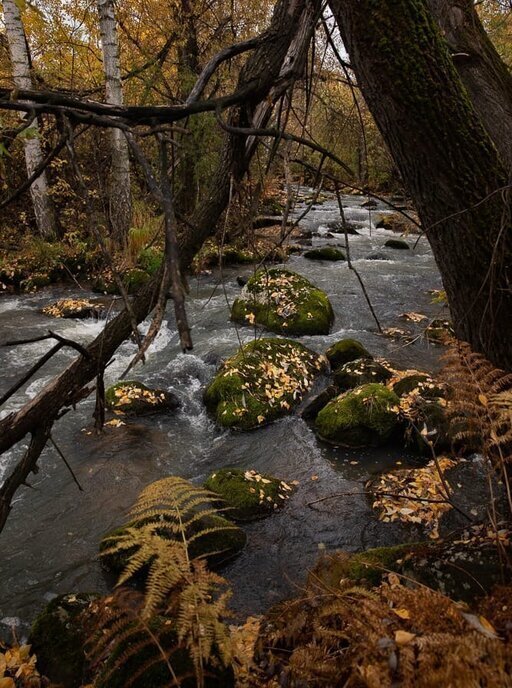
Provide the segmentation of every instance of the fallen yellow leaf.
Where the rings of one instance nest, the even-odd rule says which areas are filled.
[[[405,645],[410,643],[416,638],[416,634],[401,630],[397,630],[395,634],[395,641],[397,645]]]

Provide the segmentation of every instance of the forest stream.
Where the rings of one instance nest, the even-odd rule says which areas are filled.
[[[378,521],[364,492],[364,483],[377,472],[409,460],[400,447],[348,451],[321,443],[300,415],[292,415],[259,430],[243,433],[219,429],[204,407],[201,394],[221,361],[256,335],[251,327],[237,327],[229,320],[229,306],[240,292],[236,277],[251,275],[251,265],[191,278],[187,305],[194,345],[193,353],[182,355],[170,304],[161,330],[144,366],[139,365],[129,377],[177,394],[183,406],[175,415],[157,415],[129,421],[122,428],[108,427],[99,438],[92,430],[93,394],[57,423],[53,433],[84,491],[80,491],[53,447],[47,446],[39,462],[40,471],[30,479],[33,489],[21,489],[2,535],[2,555],[0,561],[0,620],[9,625],[15,616],[24,627],[47,601],[60,593],[109,590],[98,560],[98,544],[105,532],[123,522],[126,512],[144,485],[166,475],[179,475],[200,484],[215,469],[232,466],[266,472],[288,481],[298,481],[298,488],[284,509],[269,518],[244,526],[249,538],[244,552],[222,570],[234,589],[232,606],[238,615],[259,613],[298,590],[322,548],[355,551],[412,539],[405,526]],[[350,236],[351,257],[364,282],[382,326],[422,329],[400,319],[402,313],[417,310],[431,319],[445,315],[444,306],[433,303],[429,290],[442,288],[440,278],[427,240],[421,237],[413,251],[382,248],[392,233],[374,226],[387,211],[383,203],[371,211],[362,207],[365,197],[343,196],[347,220],[357,226],[358,235]],[[409,344],[379,335],[358,282],[346,262],[311,261],[293,254],[286,265],[327,292],[335,312],[335,323],[329,336],[303,337],[301,341],[315,351],[324,352],[329,345],[347,336],[360,340],[375,356],[383,357],[397,368],[438,369],[441,349],[420,338]],[[51,287],[29,295],[3,295],[0,300],[1,341],[41,336],[50,328],[82,344],[90,341],[103,329],[104,321],[51,319],[41,313],[41,308],[59,298],[89,296],[89,292],[72,285]],[[44,341],[23,346],[0,348],[5,389],[53,345]],[[314,231],[313,245],[344,245],[343,233],[326,238],[329,222],[340,220],[336,200],[331,197],[301,220],[301,227]],[[34,396],[77,354],[70,350],[60,352],[2,409],[2,417]],[[125,341],[106,373],[106,384],[117,381],[136,351],[136,344]],[[20,447],[1,458],[0,477],[4,478],[24,447]],[[369,260],[365,257],[376,251],[385,253],[385,260]],[[315,504],[310,503],[332,495],[340,496]],[[297,215],[305,208],[304,201],[296,209]],[[412,248],[418,237],[407,238]]]

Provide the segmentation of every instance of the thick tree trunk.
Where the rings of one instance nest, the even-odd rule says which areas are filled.
[[[453,65],[449,50],[424,0],[329,0],[365,98],[418,209],[446,288],[457,335],[502,368],[512,369],[512,239],[509,192],[499,191],[509,183],[506,172],[490,139],[470,102]]]
[[[252,84],[256,88],[243,105],[230,114],[229,124],[234,126],[258,128],[265,127],[271,117],[274,105],[298,78],[302,76],[311,38],[314,30],[321,4],[319,0],[279,0],[276,4],[266,39],[250,56],[239,77],[238,90]],[[238,135],[228,134],[225,138],[219,162],[210,182],[205,200],[196,210],[190,220],[195,230],[186,233],[181,242],[180,253],[182,265],[187,267],[207,237],[214,234],[218,222],[229,202],[231,193],[247,172],[258,140]]]
[[[3,5],[5,26],[8,42],[14,82],[17,88],[26,90],[32,88],[29,57],[25,34],[21,17],[19,3],[15,0],[4,0]],[[31,185],[30,190],[38,232],[47,240],[55,237],[55,219],[53,205],[49,196],[46,172],[43,172]],[[44,159],[37,120],[36,118],[28,128],[24,142],[24,148],[27,173],[29,178]]]
[[[483,124],[499,152],[502,159],[508,170],[512,170],[512,76],[509,69],[502,60],[482,25],[472,0],[428,0],[427,3],[440,27],[449,46],[455,66],[462,81]]]
[[[198,193],[198,181],[196,169],[201,156],[201,119],[196,119],[191,121],[188,135],[183,135],[180,140],[181,147],[179,173],[179,180],[175,202],[179,213],[184,216],[188,216],[194,209]],[[200,72],[199,59],[199,49],[196,24],[197,19],[194,15],[190,0],[181,0],[181,18],[182,30],[181,43],[178,49],[178,78],[179,90],[178,97],[181,102],[185,102]]]
[[[112,128],[110,132],[111,142],[111,168],[109,190],[109,217],[113,239],[117,246],[122,247],[126,245],[127,237],[131,222],[131,206],[130,167],[128,146],[123,133],[120,129]],[[113,105],[123,105],[123,97],[120,64],[119,46],[113,0],[97,0],[106,88],[106,102]]]

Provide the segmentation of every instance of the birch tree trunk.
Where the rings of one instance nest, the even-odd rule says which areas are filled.
[[[18,89],[32,89],[32,81],[30,71],[30,63],[27,45],[20,10],[16,0],[3,0],[4,20],[10,55],[14,84]],[[52,203],[48,193],[48,185],[46,173],[44,170],[30,187],[31,197],[38,231],[43,238],[50,239],[55,236],[55,218]],[[27,173],[29,177],[42,162],[44,158],[42,150],[37,119],[34,120],[27,129],[24,141],[24,149]]]
[[[131,221],[130,167],[128,145],[122,131],[114,128],[110,130],[111,144],[111,167],[109,191],[109,218],[113,239],[118,248],[126,245],[128,232]],[[123,95],[120,64],[119,46],[113,0],[97,0],[97,6],[99,17],[107,103],[119,106],[123,104]]]

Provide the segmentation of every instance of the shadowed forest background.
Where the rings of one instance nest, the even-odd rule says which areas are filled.
[[[413,687],[512,686],[512,629],[510,568],[512,425],[512,205],[512,6],[502,0],[278,0],[260,3],[217,0],[3,0],[0,30],[0,362],[0,688],[166,686]]]

